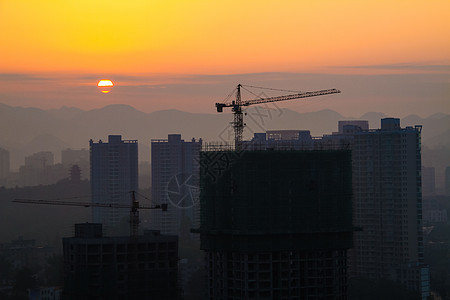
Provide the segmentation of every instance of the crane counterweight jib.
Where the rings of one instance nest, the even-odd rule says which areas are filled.
[[[13,202],[20,203],[38,204],[59,205],[71,206],[92,207],[110,208],[121,209],[130,209],[130,236],[137,236],[138,232],[138,227],[140,222],[139,217],[139,213],[138,209],[160,209],[163,211],[167,211],[168,205],[167,203],[161,204],[162,205],[147,206],[140,205],[138,201],[135,196],[136,191],[130,191],[132,200],[130,204],[122,203],[108,203],[88,202],[66,201],[62,201],[62,199],[47,200],[39,199],[21,199],[17,198],[13,200]]]
[[[56,200],[52,200],[30,199],[21,199],[16,198],[12,202],[20,203],[37,204],[58,205],[69,206],[92,207],[115,208],[124,208],[126,209],[133,208],[133,204],[129,204],[123,203],[124,204],[116,203],[106,203],[90,202],[92,203],[84,202],[66,201]],[[152,206],[146,206],[137,204],[134,204],[136,208],[143,209],[162,209],[164,212],[164,205],[166,205],[166,211],[167,209],[167,204],[158,205]]]
[[[223,107],[225,107],[225,105],[221,103],[216,103],[217,112],[223,112]]]

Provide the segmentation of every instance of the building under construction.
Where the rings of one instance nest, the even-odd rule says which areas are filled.
[[[350,151],[287,151],[265,150],[261,151],[205,151],[200,154],[201,174],[201,222],[199,231],[201,235],[201,249],[206,252],[208,277],[207,286],[208,299],[347,299],[347,250],[352,247],[352,168]]]

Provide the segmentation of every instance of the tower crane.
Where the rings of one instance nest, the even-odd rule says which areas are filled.
[[[226,101],[222,103],[216,103],[217,112],[223,112],[223,108],[227,107],[231,107],[234,118],[232,124],[234,131],[235,147],[236,151],[240,150],[242,141],[243,130],[245,125],[243,121],[243,116],[242,107],[258,104],[267,103],[290,100],[298,99],[331,94],[340,93],[340,91],[336,89],[331,89],[312,91],[302,92],[298,92],[294,94],[290,94],[281,96],[271,97],[264,97],[266,98],[259,97],[251,100],[242,101],[241,96],[241,88],[246,88],[242,84],[238,84],[236,88],[236,95],[235,100],[230,102]],[[247,86],[249,87],[253,87],[255,86]],[[260,88],[262,87],[254,87],[256,88]]]
[[[35,204],[58,205],[76,206],[87,207],[117,208],[130,208],[130,236],[134,237],[138,235],[139,224],[140,222],[139,217],[139,213],[138,209],[160,209],[167,212],[168,204],[163,204],[159,205],[151,206],[140,205],[136,197],[136,191],[130,191],[131,195],[131,204],[100,203],[93,203],[83,202],[69,201],[53,200],[31,199],[22,199],[16,198],[11,202],[22,203]]]

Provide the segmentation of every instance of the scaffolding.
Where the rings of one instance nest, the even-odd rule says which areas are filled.
[[[201,233],[202,249],[208,251],[272,251],[330,249],[347,249],[352,247],[352,177],[351,154],[350,150],[322,151],[289,151],[267,150],[265,151],[208,151],[200,153],[201,177],[200,181],[201,227],[197,230]]]

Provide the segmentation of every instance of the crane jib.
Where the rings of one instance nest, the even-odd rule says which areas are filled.
[[[325,90],[322,90],[309,92],[305,92],[296,94],[292,94],[288,95],[280,96],[265,98],[255,99],[242,102],[242,106],[247,106],[255,104],[267,103],[274,102],[290,100],[302,98],[306,98],[311,97],[331,94],[340,93],[340,91],[336,89],[329,89]]]
[[[331,94],[340,93],[342,91],[335,89],[327,89],[325,90],[314,91],[308,92],[304,92],[300,93],[281,96],[277,96],[264,98],[260,98],[249,100],[244,101],[238,106],[248,106],[256,104],[275,102],[282,101],[298,99]],[[223,112],[223,107],[235,107],[236,105],[235,101],[232,103],[216,103],[217,112]]]

